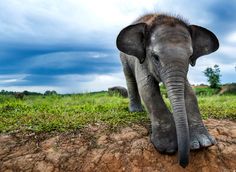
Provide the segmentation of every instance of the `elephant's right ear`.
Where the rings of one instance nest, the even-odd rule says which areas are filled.
[[[195,66],[196,61],[198,57],[209,54],[215,51],[219,48],[219,43],[218,38],[215,36],[216,35],[207,29],[200,26],[192,25],[190,25],[190,31],[192,39],[193,49],[193,54],[190,59],[190,64],[193,66]]]
[[[139,59],[140,63],[143,63],[145,59],[146,55],[146,41],[145,37],[146,33],[146,29],[147,27],[145,23],[138,23],[140,24],[131,25],[123,29],[119,34],[116,41],[117,47],[121,52],[137,57]]]

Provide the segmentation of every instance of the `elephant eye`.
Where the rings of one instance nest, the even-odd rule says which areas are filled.
[[[153,56],[155,59],[155,60],[159,61],[159,56],[157,54],[153,54]]]

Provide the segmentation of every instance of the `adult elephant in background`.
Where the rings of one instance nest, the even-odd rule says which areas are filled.
[[[197,149],[215,144],[215,139],[209,134],[202,121],[198,106],[196,97],[188,81],[187,76],[188,69],[190,64],[194,66],[198,57],[211,53],[217,50],[219,46],[217,37],[210,31],[202,27],[194,25],[190,25],[177,17],[160,14],[150,14],[142,16],[131,25],[123,29],[119,34],[117,38],[117,47],[122,52],[120,56],[127,84],[130,101],[129,109],[133,112],[138,111],[142,111],[141,97],[150,116],[152,128],[151,140],[157,150],[164,153],[175,153],[178,148],[179,164],[184,167],[188,165],[190,148]],[[173,110],[173,115],[167,108],[161,96],[159,86],[159,82],[163,82],[167,89],[168,96]]]

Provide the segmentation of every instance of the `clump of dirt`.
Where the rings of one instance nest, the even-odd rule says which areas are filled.
[[[64,171],[68,172],[71,171],[101,171],[105,172],[118,171],[148,172],[155,171],[202,171],[206,172],[211,171],[236,171],[236,122],[224,120],[220,120],[208,119],[205,123],[211,134],[216,137],[218,144],[207,149],[191,152],[190,157],[190,162],[188,167],[184,169],[178,165],[176,155],[165,155],[158,153],[150,142],[149,137],[149,126],[146,126],[134,124],[129,127],[121,128],[116,131],[109,130],[105,125],[97,124],[90,125],[79,131],[67,133],[41,134],[32,134],[25,135],[18,133],[8,135],[4,134],[0,135],[0,171],[5,171],[9,172],[14,171],[35,171],[39,172]]]

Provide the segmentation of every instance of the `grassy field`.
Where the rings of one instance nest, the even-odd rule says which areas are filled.
[[[17,99],[11,95],[0,95],[0,133],[5,132],[9,132],[17,130],[22,132],[27,131],[41,132],[62,131],[72,130],[80,128],[89,123],[103,122],[113,127],[120,125],[126,125],[130,123],[135,123],[146,122],[149,120],[146,112],[136,113],[132,113],[128,112],[128,99],[125,99],[118,96],[111,96],[106,92],[93,94],[91,93],[75,95],[58,95],[44,96],[40,95],[30,96],[25,96],[23,100]],[[210,117],[220,119],[224,118],[236,120],[236,95],[219,96],[215,95],[213,96],[200,96],[198,97],[200,109],[204,119]],[[169,100],[165,99],[166,103],[170,107]]]

